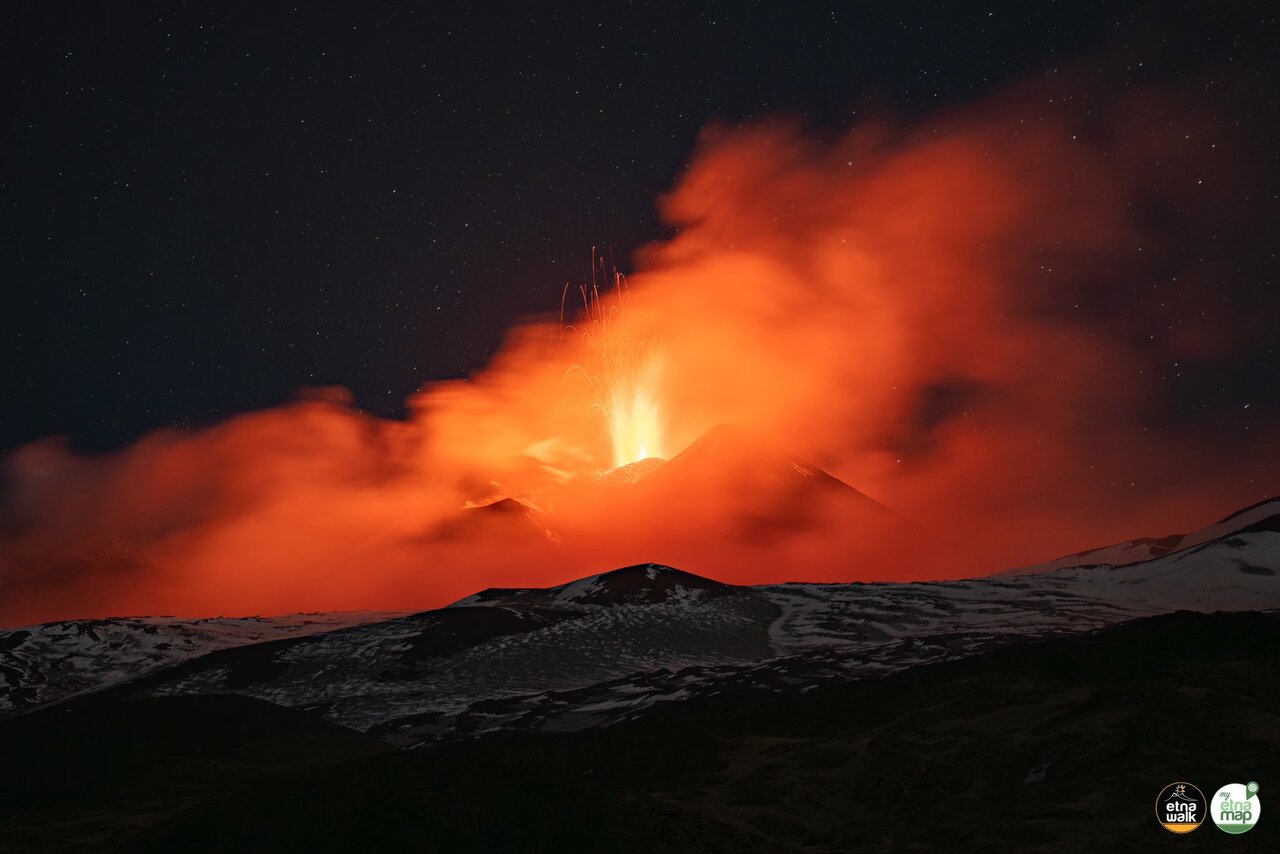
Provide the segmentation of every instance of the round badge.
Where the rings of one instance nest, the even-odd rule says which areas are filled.
[[[1232,834],[1240,834],[1251,830],[1257,822],[1260,815],[1259,785],[1255,782],[1244,784],[1234,783],[1225,785],[1218,790],[1209,804],[1210,814],[1215,824],[1223,831]]]
[[[1160,823],[1165,829],[1178,834],[1186,834],[1196,829],[1206,819],[1206,803],[1202,792],[1194,785],[1184,782],[1176,782],[1168,785],[1161,792],[1155,804],[1156,815]]]

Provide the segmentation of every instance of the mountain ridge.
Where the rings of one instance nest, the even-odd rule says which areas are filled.
[[[55,645],[27,647],[31,638],[0,633],[0,664],[13,665],[0,692],[11,714],[21,691],[43,686],[27,711],[56,702],[109,702],[134,697],[238,693],[302,711],[378,736],[396,746],[412,746],[492,731],[576,730],[628,720],[674,702],[755,685],[760,690],[794,691],[857,680],[1044,637],[1080,632],[1177,610],[1280,610],[1280,529],[1264,520],[1238,514],[1223,536],[1193,548],[1122,566],[1075,566],[1039,573],[932,582],[802,583],[737,586],[659,564],[636,564],[542,588],[490,588],[441,608],[314,634],[216,650],[132,673],[130,650],[93,649],[90,660],[58,660]],[[69,696],[41,669],[52,666],[77,672],[93,668],[112,677]]]

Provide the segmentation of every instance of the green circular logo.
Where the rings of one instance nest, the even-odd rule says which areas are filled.
[[[1258,795],[1259,787],[1257,783],[1252,781],[1246,784],[1233,783],[1222,786],[1211,799],[1209,805],[1209,812],[1215,824],[1223,831],[1232,834],[1245,833],[1254,827],[1260,817],[1260,801]]]

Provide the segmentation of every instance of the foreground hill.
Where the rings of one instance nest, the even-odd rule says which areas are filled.
[[[1273,502],[1249,508],[1145,560],[1105,562],[955,582],[733,586],[667,566],[640,564],[547,588],[489,589],[438,610],[406,615],[307,615],[279,620],[101,620],[33,626],[0,634],[0,663],[11,717],[0,721],[0,851],[612,851],[1081,850],[1164,850],[1170,841],[1154,823],[1150,800],[1166,782],[1186,778],[1205,788],[1264,774],[1280,757],[1276,672],[1280,616],[1280,508]],[[1266,824],[1232,845],[1242,851],[1276,849]],[[1196,851],[1219,841],[1203,830],[1178,844]]]
[[[1209,541],[1155,559],[1121,566],[1068,567],[1048,572],[944,582],[897,584],[793,584],[738,587],[659,565],[632,566],[546,589],[487,589],[446,608],[314,634],[217,650],[127,678],[127,664],[110,642],[62,658],[33,655],[28,637],[10,645],[32,680],[45,673],[111,672],[113,685],[76,701],[235,693],[319,716],[407,748],[489,732],[579,730],[634,719],[660,707],[739,690],[806,691],[988,651],[1005,645],[1092,629],[1175,610],[1258,611],[1280,609],[1280,517],[1250,512]],[[54,680],[45,680],[41,689],[53,700]]]
[[[1184,778],[1209,791],[1226,782],[1259,777],[1280,764],[1280,619],[1267,614],[1176,614],[1132,621],[1084,635],[1020,644],[991,653],[807,691],[762,692],[749,687],[666,706],[638,720],[572,733],[503,733],[406,752],[291,724],[309,719],[284,710],[236,735],[240,711],[218,696],[94,705],[0,722],[0,751],[17,762],[1,780],[0,847],[14,851],[237,852],[442,851],[1065,851],[1223,850],[1276,851],[1278,829],[1262,821],[1250,835],[1228,840],[1210,827],[1177,840],[1156,825],[1151,803],[1163,785]],[[67,745],[48,755],[43,745]]]

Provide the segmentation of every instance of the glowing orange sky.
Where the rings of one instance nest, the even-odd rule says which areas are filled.
[[[545,585],[631,562],[657,559],[730,581],[903,579],[992,571],[1126,538],[1193,528],[1268,494],[1280,473],[1274,431],[1256,431],[1224,448],[1185,432],[1153,429],[1154,378],[1178,359],[1209,358],[1236,346],[1207,276],[1157,281],[1178,322],[1145,336],[1142,316],[1080,314],[1101,269],[1121,279],[1139,252],[1161,253],[1163,237],[1145,227],[1134,204],[1156,167],[1176,171],[1193,162],[1214,181],[1242,180],[1226,157],[1211,161],[1190,117],[1169,131],[1172,99],[1159,92],[1132,94],[1080,110],[1037,83],[908,128],[867,121],[838,136],[819,138],[792,120],[766,119],[738,128],[708,127],[687,173],[659,204],[676,235],[639,253],[622,312],[610,318],[610,352],[593,336],[534,321],[514,329],[488,369],[469,379],[426,386],[413,400],[408,422],[383,421],[339,405],[312,401],[249,414],[200,432],[161,431],[116,454],[83,459],[48,440],[11,454],[0,563],[0,624],[124,613],[212,614],[435,606],[489,585]],[[701,511],[678,518],[637,498],[609,502],[573,483],[627,458],[681,450],[718,422],[739,425],[816,464],[933,532],[931,555],[864,529],[854,538],[804,531],[752,546],[715,537],[723,519],[745,510],[750,498],[710,483],[689,501]],[[504,495],[536,503],[562,542],[493,519],[453,526],[464,503]],[[625,451],[609,445],[606,412],[624,422]],[[632,383],[611,398],[610,376]]]

